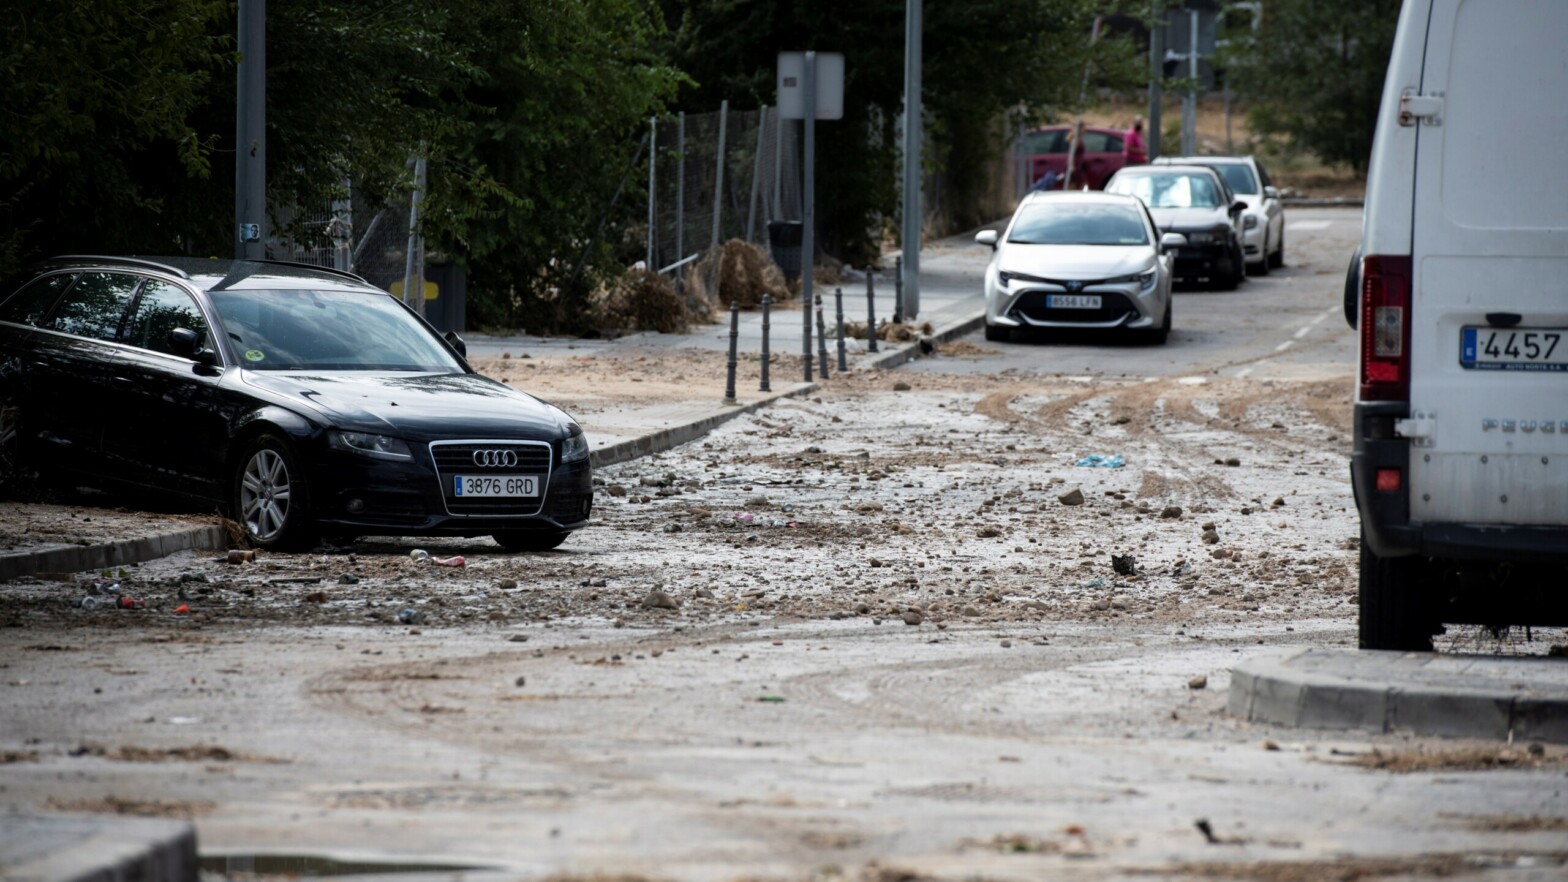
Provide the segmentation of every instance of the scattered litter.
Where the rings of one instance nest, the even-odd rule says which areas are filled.
[[[1105,583],[1103,579],[1097,578],[1081,586],[1087,589],[1091,589],[1103,587]]]
[[[424,615],[421,611],[411,608],[405,608],[399,612],[398,618],[401,623],[407,625],[416,625],[423,624],[425,619]]]
[[[754,523],[755,517],[751,512],[739,512],[734,515],[734,520],[740,523],[747,524]]]
[[[181,604],[173,610],[174,614],[179,615],[185,615],[190,613],[190,607],[186,604]]]
[[[257,552],[253,550],[234,549],[227,552],[226,563],[233,565],[237,565],[250,562],[255,562],[257,558]]]
[[[1125,465],[1125,458],[1120,454],[1106,455],[1092,454],[1082,458],[1074,464],[1079,467],[1120,468]]]
[[[764,695],[758,697],[756,701],[763,703],[773,703],[777,704],[786,702],[786,697],[775,695]]]
[[[417,564],[427,564],[430,560],[430,555],[426,550],[417,548],[410,551],[410,558]]]
[[[1136,558],[1132,555],[1117,555],[1113,554],[1111,557],[1112,568],[1115,573],[1122,576],[1131,576],[1136,574]]]
[[[87,595],[72,601],[72,606],[88,611],[119,609],[145,609],[144,600],[116,595],[108,596],[99,596]]]
[[[458,555],[448,558],[429,558],[429,563],[439,566],[453,568],[463,568],[467,565],[463,556]]]

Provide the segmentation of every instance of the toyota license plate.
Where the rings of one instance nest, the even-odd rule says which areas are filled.
[[[1052,294],[1047,296],[1047,307],[1053,309],[1101,309],[1101,295],[1073,294]]]
[[[480,476],[454,475],[454,496],[466,498],[473,497],[535,497],[539,495],[539,476],[531,475],[486,475]]]

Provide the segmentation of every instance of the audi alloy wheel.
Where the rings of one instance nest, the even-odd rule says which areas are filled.
[[[297,548],[309,544],[309,508],[308,493],[295,458],[283,440],[273,435],[261,435],[253,441],[239,461],[234,483],[234,516],[242,526],[247,540],[255,546],[271,549]]]

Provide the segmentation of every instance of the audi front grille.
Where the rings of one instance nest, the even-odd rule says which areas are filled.
[[[435,441],[429,444],[448,514],[456,515],[512,517],[531,517],[540,515],[548,489],[552,466],[552,446],[547,442],[537,441],[483,440]],[[496,477],[537,476],[537,493],[530,496],[460,496],[456,493],[455,480],[457,476]]]

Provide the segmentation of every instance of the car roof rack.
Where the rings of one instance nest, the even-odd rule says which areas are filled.
[[[306,262],[272,259],[244,259],[248,262],[304,268],[351,279],[369,285],[368,280],[353,272]]]
[[[69,254],[52,257],[49,261],[90,262],[138,267],[154,269],[188,280],[191,276],[186,271],[174,266],[156,261],[140,258],[97,255]]]

